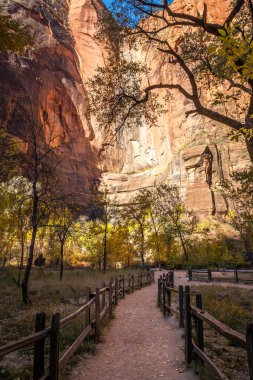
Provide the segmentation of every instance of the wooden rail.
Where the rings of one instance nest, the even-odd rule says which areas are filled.
[[[158,279],[158,305],[163,312],[164,316],[169,315],[176,310],[171,306],[171,296],[172,292],[176,292],[178,295],[178,299],[176,303],[177,309],[177,313],[179,316],[179,326],[184,327],[185,347],[185,361],[187,366],[190,364],[193,358],[193,354],[200,358],[203,363],[210,368],[216,377],[221,380],[229,380],[204,351],[204,322],[210,326],[227,339],[234,344],[241,347],[247,351],[248,367],[250,376],[250,380],[253,380],[253,324],[248,324],[245,335],[234,330],[222,323],[204,310],[202,306],[202,298],[201,294],[195,294],[195,305],[191,305],[191,291],[189,286],[185,286],[185,290],[181,285],[177,289],[173,288],[171,278],[175,278],[172,271],[165,275],[165,274]],[[193,325],[195,329],[195,341],[193,338]],[[203,273],[207,272],[201,271]]]
[[[119,297],[125,297],[125,293],[139,289],[143,286],[154,282],[154,271],[148,271],[145,273],[131,274],[110,279],[107,287],[104,281],[101,288],[96,288],[96,291],[92,293],[90,288],[86,288],[86,303],[77,310],[61,320],[59,312],[53,315],[51,321],[51,326],[45,327],[46,316],[44,312],[36,315],[35,326],[35,333],[14,342],[12,342],[0,347],[0,358],[10,353],[31,345],[34,347],[33,374],[33,380],[58,380],[59,376],[59,372],[63,370],[70,359],[84,340],[92,335],[98,343],[100,339],[101,321],[106,315],[112,319],[113,306],[118,304]],[[84,320],[85,324],[84,329],[71,346],[61,355],[59,350],[60,340],[60,332],[73,321],[83,314],[85,314]],[[45,370],[45,339],[50,338],[49,349],[49,361],[47,370]],[[93,320],[91,317],[93,313]]]
[[[239,283],[241,282],[246,283],[252,283],[253,281],[253,270],[231,269],[216,270],[204,269],[195,269],[189,268],[188,273],[189,281],[195,280],[208,281],[206,282],[221,281]],[[245,278],[245,275],[249,276]]]

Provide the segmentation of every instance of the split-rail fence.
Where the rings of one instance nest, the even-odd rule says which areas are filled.
[[[60,313],[54,314],[51,319],[51,326],[45,327],[46,317],[45,313],[37,313],[35,321],[35,332],[30,335],[0,347],[0,357],[4,356],[25,347],[32,346],[34,351],[33,362],[33,380],[58,380],[59,374],[66,366],[69,360],[73,355],[84,340],[92,334],[94,335],[96,343],[100,341],[101,321],[107,315],[112,319],[113,305],[117,305],[120,297],[124,298],[127,291],[132,292],[136,289],[138,289],[147,284],[154,282],[154,272],[151,270],[146,272],[141,272],[137,274],[130,274],[127,276],[120,276],[115,279],[111,278],[108,285],[103,281],[102,288],[96,288],[96,292],[91,292],[91,288],[86,288],[86,303],[73,313],[61,319]],[[85,328],[70,347],[60,356],[60,334],[63,329],[71,324],[80,314],[84,314]],[[49,337],[49,357],[48,364],[46,367],[45,340]]]
[[[164,317],[173,313],[177,314],[179,318],[179,327],[184,327],[185,351],[185,360],[187,367],[192,361],[195,354],[205,365],[209,367],[216,377],[221,380],[229,380],[225,374],[216,365],[213,361],[204,351],[205,342],[204,337],[204,322],[206,323],[219,333],[226,338],[233,344],[241,347],[247,351],[247,357],[250,380],[253,380],[253,324],[247,324],[246,333],[242,334],[232,329],[215,318],[204,310],[202,304],[202,296],[198,293],[191,292],[190,286],[180,286],[176,289],[174,286],[174,272],[171,271],[158,278],[158,305],[162,310]],[[172,293],[177,293],[177,301],[172,303]],[[190,302],[195,295],[195,306]],[[193,325],[195,329],[195,339],[193,339]]]
[[[189,281],[193,280],[211,282],[216,281],[223,282],[244,283],[253,283],[253,270],[247,269],[236,269],[238,268],[232,269],[215,270],[207,269],[195,269],[189,268],[188,275]]]

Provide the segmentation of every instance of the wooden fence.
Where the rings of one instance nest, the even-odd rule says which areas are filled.
[[[185,360],[187,367],[191,362],[195,354],[204,364],[209,367],[217,378],[221,380],[229,380],[204,351],[204,322],[206,323],[220,334],[230,341],[231,343],[241,347],[247,351],[248,368],[249,370],[250,380],[253,380],[253,324],[248,324],[245,335],[238,332],[225,325],[205,311],[202,306],[202,299],[201,294],[191,292],[190,286],[185,286],[184,290],[182,285],[176,289],[172,286],[175,282],[170,279],[174,278],[173,272],[169,272],[158,279],[158,305],[162,310],[164,316],[169,315],[174,312],[179,316],[179,326],[184,327],[185,347]],[[178,296],[174,307],[172,307],[171,296],[174,291]],[[195,297],[195,305],[191,305],[191,295]],[[193,325],[195,329],[195,339],[193,339]]]
[[[190,281],[194,280],[199,281],[205,281],[209,282],[216,281],[224,282],[245,283],[252,283],[253,281],[253,270],[231,269],[216,270],[204,269],[191,269],[191,267],[188,271],[188,276]]]
[[[59,313],[53,314],[50,326],[46,328],[45,324],[46,318],[45,313],[40,313],[36,315],[35,326],[35,331],[34,333],[19,340],[0,347],[0,358],[8,354],[28,346],[34,346],[33,373],[33,380],[57,380],[59,376],[59,372],[63,370],[68,362],[85,338],[93,334],[96,342],[99,342],[101,326],[101,321],[107,314],[110,319],[112,317],[113,305],[117,305],[120,297],[124,297],[127,291],[133,291],[140,288],[145,285],[154,282],[154,271],[149,271],[145,273],[131,274],[127,276],[120,276],[115,279],[111,278],[107,286],[105,282],[102,283],[102,288],[96,288],[96,292],[91,292],[90,288],[86,288],[86,303],[73,313],[62,319]],[[59,348],[60,342],[60,334],[62,330],[82,314],[84,314],[85,328],[70,347],[60,356],[60,352]],[[50,338],[49,347],[49,361],[47,370],[45,370],[45,339]]]

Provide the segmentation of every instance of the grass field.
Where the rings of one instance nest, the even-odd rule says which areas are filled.
[[[16,286],[13,280],[16,275],[16,270],[12,268],[0,269],[0,346],[30,334],[34,331],[35,314],[42,311],[46,312],[47,318],[47,325],[49,325],[51,317],[53,313],[60,312],[61,317],[67,316],[77,309],[81,304],[85,302],[85,291],[86,287],[91,287],[92,292],[97,287],[101,287],[101,282],[106,281],[121,274],[128,274],[134,270],[111,270],[104,274],[100,271],[91,269],[81,269],[65,270],[63,280],[59,282],[59,272],[51,269],[42,269],[34,268],[32,272],[30,284],[30,296],[32,304],[28,306],[23,305],[21,298],[21,289]],[[8,355],[0,361],[0,379],[7,380],[27,380],[31,378],[32,358],[32,351],[30,347]],[[60,342],[62,351],[73,342],[82,330],[84,321],[84,315],[82,315],[62,332]],[[95,345],[91,339],[82,345],[73,360],[77,360],[78,354],[86,352],[95,352]],[[48,346],[46,346],[46,353],[48,350]]]

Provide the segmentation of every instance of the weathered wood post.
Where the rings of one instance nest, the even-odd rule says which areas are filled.
[[[162,303],[163,315],[165,318],[166,314],[166,281],[165,277],[163,277],[162,282]]]
[[[238,283],[239,283],[238,272],[237,268],[234,269],[235,282]]]
[[[131,275],[129,272],[128,277],[128,290],[131,291]]]
[[[59,372],[59,347],[60,325],[60,315],[61,314],[57,313],[52,316],[51,324],[50,341],[49,363],[49,379],[52,380],[58,380]]]
[[[171,313],[171,291],[170,287],[167,287],[167,293],[166,291],[167,295],[167,304],[168,308],[166,308],[167,310],[168,315],[172,314]]]
[[[106,295],[105,290],[102,294],[102,310],[105,306],[105,297]],[[105,288],[106,286],[105,281],[102,281],[102,288]]]
[[[109,299],[108,312],[109,318],[112,318],[113,306],[113,283],[111,280],[109,283]]]
[[[121,281],[122,283],[121,279],[122,281],[121,277],[121,273],[118,278],[118,293],[120,297],[121,287]]]
[[[183,293],[184,295],[183,286],[181,285],[179,285],[178,290],[179,291],[178,294],[179,310],[179,327],[184,327],[184,298]]]
[[[161,279],[159,276],[158,281],[158,297],[157,304],[160,309],[161,305]]]
[[[133,274],[131,275],[132,281],[132,292],[134,292],[135,288],[135,275]]]
[[[169,286],[172,288],[174,288],[174,272],[172,269],[169,274]]]
[[[123,274],[122,279],[122,295],[124,299],[125,297],[125,278]]]
[[[139,277],[140,275],[140,289],[143,285],[143,275],[141,271]]]
[[[86,310],[85,315],[85,326],[87,327],[90,323],[90,307]],[[89,302],[90,298],[91,291],[90,287],[86,287],[86,303]]]
[[[210,281],[211,283],[212,279],[212,274],[210,269],[208,269],[208,281]]]
[[[204,344],[203,325],[203,321],[197,317],[196,317],[195,321],[196,337],[196,343],[199,348],[203,351],[204,349]],[[202,310],[202,297],[200,293],[196,294],[196,305],[198,308]]]
[[[118,305],[119,287],[119,281],[117,276],[115,279],[115,305]]]
[[[185,339],[185,358],[186,366],[191,363],[192,357],[192,326],[191,319],[190,298],[190,291],[189,286],[185,286],[184,303],[184,319]]]
[[[188,270],[189,281],[192,281],[192,269],[190,266]]]
[[[96,288],[96,292],[95,307],[95,339],[96,343],[98,343],[100,339],[100,289],[98,288]]]
[[[246,345],[248,362],[248,366],[249,370],[250,380],[253,380],[253,325],[252,323],[247,325],[246,334]]]
[[[45,339],[42,339],[34,343],[34,355],[33,376],[33,380],[37,380],[41,378],[44,374],[44,355]],[[36,313],[35,326],[35,333],[45,329],[45,325],[46,315],[45,313],[38,313],[37,315]]]
[[[152,270],[152,282],[155,283],[155,272],[156,271]]]

